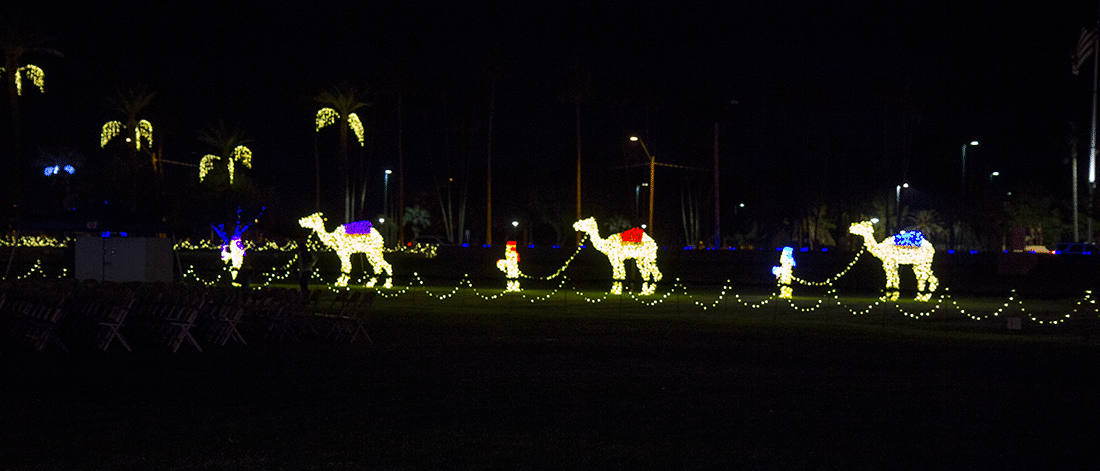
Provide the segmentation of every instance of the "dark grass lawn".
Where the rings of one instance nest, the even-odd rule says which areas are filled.
[[[1030,332],[982,332],[910,319],[856,322],[839,313],[826,322],[804,315],[739,308],[705,311],[665,303],[655,308],[613,302],[530,305],[516,300],[482,301],[468,297],[439,302],[422,296],[377,300],[369,329],[375,344],[339,344],[307,339],[300,343],[251,341],[249,345],[174,354],[151,351],[64,354],[54,348],[37,357],[9,347],[0,355],[0,469],[672,469],[1097,469],[1100,415],[1098,389],[1100,350],[1092,337]]]

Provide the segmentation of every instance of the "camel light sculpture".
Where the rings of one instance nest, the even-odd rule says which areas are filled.
[[[899,283],[900,279],[898,271],[900,265],[911,265],[917,280],[918,288],[917,301],[928,301],[938,285],[938,279],[935,277],[931,266],[934,254],[934,249],[931,243],[925,239],[920,231],[903,232],[879,242],[875,240],[873,224],[869,220],[850,225],[850,233],[863,237],[866,250],[882,262],[886,277],[886,287],[885,300],[896,301],[899,296]]]
[[[594,218],[587,218],[574,223],[573,228],[588,235],[592,242],[593,247],[607,256],[612,267],[613,273],[613,282],[610,294],[622,294],[622,282],[625,278],[624,260],[634,259],[643,279],[642,294],[653,294],[656,289],[656,283],[661,280],[662,275],[657,266],[656,259],[657,246],[654,240],[640,228],[635,228],[603,238],[599,236],[597,224]]]
[[[496,264],[497,268],[504,272],[507,279],[506,292],[516,292],[521,291],[519,279],[520,271],[518,267],[519,257],[516,246],[516,241],[508,241],[505,250],[505,258],[498,260]]]
[[[341,275],[335,285],[342,287],[346,286],[350,278],[351,266],[351,255],[355,253],[363,253],[372,267],[375,275],[365,286],[372,287],[377,283],[377,276],[384,271],[387,277],[383,287],[392,288],[392,266],[384,260],[383,254],[384,242],[378,231],[373,229],[369,221],[358,221],[339,226],[331,233],[325,231],[323,214],[319,212],[298,220],[301,226],[313,230],[324,244],[335,251],[341,260]]]

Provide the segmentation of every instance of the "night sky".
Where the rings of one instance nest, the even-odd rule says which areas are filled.
[[[590,72],[590,87],[581,105],[585,214],[605,218],[618,215],[644,223],[645,193],[641,193],[641,220],[635,213],[635,186],[648,178],[643,152],[627,138],[639,134],[658,161],[701,170],[658,168],[658,229],[681,238],[681,197],[696,196],[707,226],[712,224],[714,127],[719,122],[724,232],[741,232],[748,223],[797,217],[823,202],[835,211],[864,212],[871,198],[893,198],[896,183],[911,183],[910,206],[950,213],[957,198],[960,150],[965,141],[982,142],[970,155],[974,174],[1002,173],[989,194],[1034,186],[1070,204],[1069,122],[1079,124],[1081,175],[1087,168],[1091,72],[1073,77],[1069,60],[1080,28],[1095,21],[1094,5],[1007,6],[1001,2],[797,2],[477,2],[374,2],[323,6],[163,4],[29,3],[5,6],[2,12],[21,26],[55,38],[52,44],[66,57],[27,57],[46,71],[46,94],[29,93],[22,103],[28,144],[79,148],[89,166],[97,163],[99,126],[118,117],[103,104],[122,84],[144,84],[157,94],[145,117],[154,123],[166,159],[195,163],[210,150],[196,139],[200,130],[221,119],[252,137],[254,182],[276,196],[266,216],[272,224],[288,224],[313,208],[314,143],[317,139],[326,181],[323,209],[332,215],[342,209],[335,171],[334,130],[313,131],[316,94],[343,82],[359,88],[375,106],[360,112],[368,123],[369,147],[351,154],[368,164],[367,217],[381,212],[382,170],[397,165],[397,109],[394,89],[404,90],[402,121],[406,206],[422,205],[439,220],[435,184],[450,178],[468,181],[467,225],[477,242],[484,239],[485,162],[491,68],[498,71],[493,131],[494,222],[536,218],[548,208],[573,218],[575,149],[573,104],[562,97],[572,64]],[[185,175],[195,169],[172,166],[167,172]]]

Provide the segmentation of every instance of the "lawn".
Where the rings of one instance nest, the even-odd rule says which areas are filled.
[[[39,356],[10,348],[1,349],[0,468],[7,469],[742,469],[1097,469],[1100,459],[1093,449],[1098,440],[1098,342],[1091,327],[1048,326],[1025,320],[1021,331],[1006,330],[1001,316],[991,317],[1006,299],[959,299],[979,321],[947,305],[917,320],[900,313],[928,311],[928,305],[906,302],[852,315],[849,306],[873,306],[874,298],[850,299],[806,313],[774,301],[754,309],[765,298],[762,293],[737,299],[714,292],[638,298],[604,298],[600,291],[540,291],[485,300],[500,290],[452,290],[454,285],[377,298],[368,325],[373,344],[250,339],[249,344],[178,352],[112,350],[105,353],[49,350]],[[1073,300],[1024,302],[1030,311],[1053,317],[1075,305]],[[815,307],[816,298],[795,299],[799,307]]]

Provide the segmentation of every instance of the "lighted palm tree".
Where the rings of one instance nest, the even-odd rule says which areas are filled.
[[[364,129],[361,121],[354,111],[371,105],[362,101],[356,96],[356,92],[348,88],[337,88],[332,91],[324,91],[314,99],[320,104],[327,106],[318,110],[316,117],[316,132],[331,124],[337,124],[339,135],[338,147],[339,151],[339,164],[344,175],[345,195],[345,206],[344,223],[351,222],[353,215],[352,203],[353,199],[350,181],[350,167],[347,146],[347,132],[349,128],[354,132],[361,148],[364,144]],[[319,163],[317,163],[317,185],[319,194]]]
[[[156,93],[146,91],[144,87],[138,87],[118,93],[117,97],[108,99],[109,106],[123,115],[126,119],[125,123],[116,120],[105,123],[101,131],[101,148],[106,146],[113,138],[121,134],[126,130],[129,135],[125,138],[126,142],[136,150],[142,150],[142,140],[151,148],[153,140],[153,128],[151,123],[144,119],[138,120],[137,116],[151,101]]]
[[[14,155],[18,155],[21,149],[20,142],[21,135],[19,97],[23,95],[23,81],[30,81],[40,92],[44,92],[44,72],[40,67],[22,62],[27,54],[46,54],[60,57],[63,55],[57,50],[46,46],[51,39],[21,29],[5,21],[0,27],[0,48],[4,55],[4,63],[0,69],[0,73],[7,83],[8,93],[11,106],[13,134],[12,146]]]
[[[217,127],[213,127],[201,133],[199,139],[219,150],[219,155],[207,154],[201,159],[199,167],[199,175],[200,181],[204,181],[208,175],[218,167],[217,162],[224,160],[228,175],[228,182],[231,187],[234,183],[235,167],[237,162],[246,167],[251,168],[252,151],[243,144],[250,142],[240,131],[228,131],[223,123],[219,122]]]

